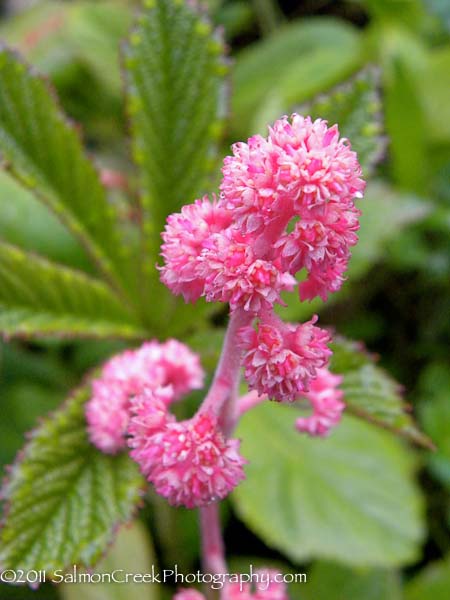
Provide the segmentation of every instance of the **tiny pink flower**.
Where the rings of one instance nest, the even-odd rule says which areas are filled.
[[[199,414],[190,420],[177,423],[171,415],[165,420],[162,418],[157,422],[163,426],[152,429],[154,421],[152,401],[135,398],[132,402],[132,416],[129,429],[130,437],[131,456],[139,464],[144,475],[155,487],[157,493],[167,498],[171,505],[181,505],[191,508],[203,506],[223,498],[244,478],[243,465],[245,461],[239,454],[239,441],[234,439],[226,440],[219,429],[215,418],[208,414]],[[151,412],[151,426],[146,434],[142,435],[145,430],[145,415],[146,405]],[[164,403],[160,402],[156,410],[160,415]]]
[[[161,249],[165,264],[160,269],[162,282],[177,295],[182,294],[186,302],[195,302],[203,293],[204,282],[199,272],[199,257],[210,236],[227,228],[231,222],[231,213],[217,206],[216,200],[210,201],[205,195],[202,200],[196,200],[194,204],[184,206],[180,213],[173,214],[168,217],[166,227],[162,236],[164,242]]]
[[[261,320],[256,331],[251,327],[243,328],[240,333],[242,345],[245,351],[243,361],[245,372],[245,376],[250,388],[256,390],[260,395],[265,394],[278,401],[291,402],[295,401],[298,396],[308,390],[311,382],[316,377],[317,369],[326,365],[331,352],[327,346],[330,340],[329,333],[314,325],[318,317],[314,317],[309,322],[296,326],[283,323],[272,316],[269,323]]]
[[[308,399],[312,406],[313,412],[311,416],[296,419],[296,427],[298,431],[307,433],[312,436],[327,436],[330,430],[340,422],[345,405],[343,401],[343,391],[337,388],[342,382],[342,376],[332,374],[328,369],[322,368],[317,371],[317,377],[311,383],[309,391],[304,393],[304,397]]]
[[[235,241],[224,235],[217,235],[212,241],[211,248],[204,253],[202,259],[204,267],[206,301],[215,301],[228,302],[232,311],[240,307],[249,312],[258,313],[264,309],[269,309],[276,303],[282,303],[280,296],[281,290],[292,290],[297,281],[288,272],[281,272],[273,262],[257,258],[249,242]]]

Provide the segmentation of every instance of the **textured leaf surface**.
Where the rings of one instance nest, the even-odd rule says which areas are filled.
[[[338,124],[341,135],[349,139],[353,148],[358,154],[359,160],[363,168],[363,175],[366,177],[370,175],[376,162],[380,159],[386,142],[382,136],[381,111],[381,102],[379,92],[379,79],[377,71],[373,68],[366,68],[350,80],[298,109],[301,114],[308,114],[315,118],[323,118],[328,120],[329,125]]]
[[[3,568],[44,569],[49,573],[76,564],[90,566],[99,558],[111,541],[115,527],[121,522],[129,520],[138,503],[142,479],[135,465],[126,453],[115,456],[104,455],[88,443],[84,413],[84,404],[90,393],[89,385],[77,391],[59,410],[49,417],[32,433],[29,441],[13,466],[3,491],[7,503],[5,519],[0,534],[0,564]]]
[[[140,574],[151,573],[152,565],[156,564],[156,559],[147,528],[138,520],[129,525],[121,528],[111,547],[107,551],[106,555],[95,568],[93,572],[109,574],[115,572],[115,579],[120,582],[125,579],[125,573]],[[63,600],[157,600],[159,596],[159,583],[133,583],[130,578],[128,583],[103,582],[99,583],[65,583],[57,587]]]
[[[129,38],[124,54],[128,95],[128,111],[131,121],[133,151],[135,159],[140,168],[143,189],[142,202],[144,232],[154,257],[160,244],[160,232],[163,228],[167,214],[178,210],[182,205],[193,201],[202,186],[205,174],[209,168],[217,137],[220,132],[224,106],[224,78],[227,68],[224,62],[222,42],[213,32],[207,19],[186,2],[174,0],[151,0],[144,3],[145,8]]]
[[[233,493],[233,502],[242,520],[270,546],[276,548],[296,563],[315,557],[333,558],[345,563],[355,565],[392,566],[412,561],[416,558],[423,533],[421,515],[421,498],[412,480],[412,459],[394,437],[347,416],[328,439],[313,439],[298,434],[294,428],[294,421],[297,414],[295,407],[266,402],[246,414],[238,430],[238,435],[242,440],[242,454],[250,461],[246,468],[247,480]]]
[[[347,340],[339,339],[332,344],[333,354],[330,369],[345,376],[341,387],[344,392],[344,398],[349,412],[374,424],[394,432],[418,444],[430,448],[434,445],[417,427],[412,417],[408,412],[408,407],[403,399],[400,385],[385,371],[374,363],[374,359],[355,343]]]
[[[114,211],[109,204],[95,169],[84,153],[77,133],[64,118],[44,81],[33,74],[15,54],[4,48],[0,48],[0,152],[12,173],[26,186],[34,190],[85,245],[103,272],[108,278],[117,282],[116,270],[118,257],[122,259],[123,248],[116,228]]]
[[[81,246],[71,234],[47,208],[34,197],[32,193],[24,188],[8,174],[0,170],[0,240],[19,246],[23,249],[36,252],[50,259],[72,267],[80,268],[85,271],[93,270],[93,267]]]
[[[143,333],[106,284],[74,270],[53,263],[25,252],[11,245],[0,242],[0,332],[9,335],[30,335],[47,334],[93,336],[139,337]]]
[[[396,572],[384,569],[352,569],[333,563],[319,561],[314,564],[308,576],[308,583],[301,588],[303,600],[402,600],[402,595],[400,579]]]

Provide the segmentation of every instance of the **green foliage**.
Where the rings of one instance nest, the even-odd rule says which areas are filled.
[[[92,271],[92,267],[83,249],[77,241],[48,209],[34,197],[32,193],[24,188],[5,172],[0,170],[0,238],[4,241],[19,246],[25,250],[36,252],[48,258],[72,267],[80,268],[86,271]]]
[[[142,331],[108,286],[102,282],[76,271],[57,265],[0,241],[0,332],[9,335],[39,335],[57,334],[104,337],[109,336],[135,338],[143,335]]]
[[[419,391],[421,398],[419,409],[420,420],[425,430],[434,442],[436,446],[436,451],[427,457],[428,465],[435,476],[450,490],[450,376],[447,365],[436,363],[429,366],[422,375],[420,380]]]
[[[124,247],[119,238],[112,208],[108,203],[105,192],[93,166],[84,153],[77,133],[64,118],[44,81],[34,75],[16,55],[3,48],[0,52],[0,151],[11,172],[22,184],[31,189],[47,204],[86,247],[104,275],[118,286],[118,265],[123,259]]]
[[[407,600],[447,600],[450,594],[450,556],[447,556],[441,561],[433,563],[427,567],[409,583],[407,584],[404,598]]]
[[[233,131],[234,138],[249,135],[262,128],[296,103],[304,101],[342,80],[360,66],[362,57],[359,37],[356,29],[341,21],[330,19],[310,19],[284,26],[269,38],[262,41],[243,51],[238,55],[233,75],[234,94],[232,99]],[[265,106],[264,101],[271,107],[270,114]]]
[[[350,80],[298,109],[301,114],[309,114],[313,118],[323,118],[328,120],[329,125],[338,124],[340,133],[351,141],[352,147],[358,154],[358,158],[363,170],[364,177],[368,177],[372,173],[375,163],[380,159],[386,142],[382,136],[381,109],[381,101],[379,91],[379,78],[376,69],[368,67]]]
[[[221,130],[224,106],[224,76],[227,71],[223,55],[223,44],[213,31],[205,15],[197,12],[186,3],[173,0],[149,0],[139,17],[125,48],[124,59],[126,70],[128,112],[131,123],[133,154],[140,171],[143,230],[150,253],[149,260],[154,260],[167,214],[179,210],[182,205],[191,202],[202,188],[206,172],[214,165],[212,158]],[[153,264],[149,263],[149,269],[153,270]]]
[[[308,576],[308,583],[301,588],[303,600],[403,600],[399,575],[393,571],[382,569],[351,569],[334,563],[318,561],[312,568]]]
[[[233,502],[240,517],[266,544],[279,550],[295,563],[314,558],[329,558],[353,565],[392,566],[408,563],[417,558],[419,544],[423,535],[421,496],[412,481],[412,461],[401,445],[390,436],[350,417],[345,418],[328,439],[312,439],[298,433],[293,426],[298,413],[294,407],[265,402],[246,415],[238,429],[238,435],[242,440],[242,453],[249,461],[246,471],[248,479],[233,492]]]
[[[96,566],[94,573],[107,574],[116,573],[115,577],[119,581],[125,578],[125,574],[129,573],[138,574],[151,573],[152,567],[157,562],[147,530],[140,521],[135,521],[128,525],[121,528],[112,545],[108,550],[106,555]],[[131,581],[126,584],[108,582],[96,584],[84,583],[62,583],[58,588],[62,600],[159,600],[159,587],[157,583],[133,583]]]
[[[0,535],[0,562],[5,569],[45,569],[49,574],[74,564],[92,566],[99,558],[112,538],[113,533],[118,524],[129,520],[138,503],[142,479],[135,465],[126,453],[113,456],[102,454],[88,442],[84,413],[84,404],[90,394],[90,386],[86,385],[78,390],[66,403],[51,416],[45,419],[32,434],[28,443],[13,466],[3,491],[7,504],[5,519]]]
[[[344,392],[344,398],[349,412],[374,424],[387,429],[407,438],[411,441],[429,448],[433,448],[433,444],[418,428],[415,424],[402,397],[401,388],[398,383],[391,378],[387,372],[374,364],[374,359],[360,348],[358,344],[341,339],[337,339],[332,343],[333,354],[331,362],[331,371],[345,375],[341,387]]]

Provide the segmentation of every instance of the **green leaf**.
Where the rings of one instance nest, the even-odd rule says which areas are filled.
[[[444,560],[430,564],[410,581],[405,588],[404,600],[447,600],[450,595],[450,554]]]
[[[428,173],[428,158],[426,145],[427,131],[425,113],[421,93],[427,65],[427,57],[422,46],[415,37],[410,35],[399,27],[385,26],[377,32],[382,54],[383,95],[386,131],[389,139],[390,170],[395,183],[401,188],[423,194],[426,188]]]
[[[214,163],[212,158],[222,127],[224,103],[224,76],[227,70],[223,55],[224,51],[222,40],[214,33],[208,20],[187,2],[179,0],[147,0],[125,47],[124,55],[128,111],[131,123],[133,154],[139,167],[143,192],[141,197],[144,237],[153,261],[149,258],[147,267],[151,270],[160,244],[160,235],[167,215],[193,200],[202,188],[206,174]]]
[[[73,583],[69,581],[58,586],[62,600],[159,600],[159,587],[157,583],[133,582],[130,576],[128,583],[120,583],[108,582],[108,577],[115,573],[114,578],[119,582],[125,579],[126,574],[140,574],[151,573],[156,561],[154,550],[147,530],[141,522],[135,521],[131,525],[121,528],[111,547],[107,551],[106,555],[99,563],[94,570],[94,574],[106,574],[106,581],[99,583]],[[71,576],[70,569],[68,575]]]
[[[80,240],[94,259],[102,272],[117,287],[121,287],[117,273],[118,265],[124,258],[125,249],[121,241],[117,230],[114,211],[107,199],[95,168],[84,153],[77,132],[65,119],[45,82],[30,71],[20,58],[6,48],[0,48],[0,151],[11,172],[22,184],[31,189],[55,212],[60,219]]]
[[[134,338],[143,336],[143,332],[138,325],[106,284],[77,271],[53,263],[28,253],[8,244],[0,242],[0,332],[7,335],[71,335],[93,337],[117,337]]]
[[[245,415],[238,429],[238,435],[242,440],[242,453],[250,462],[246,468],[247,480],[236,489],[232,497],[236,510],[247,526],[263,539],[266,544],[279,550],[295,563],[318,557],[334,559],[347,564],[365,566],[392,566],[411,562],[416,559],[423,533],[421,496],[412,480],[412,466],[411,457],[394,437],[347,416],[328,439],[312,439],[295,431],[294,422],[298,413],[295,407],[266,402]]]
[[[233,131],[234,138],[243,137],[253,134],[255,130],[265,129],[267,123],[278,117],[295,103],[304,101],[321,91],[343,80],[360,66],[363,56],[360,45],[360,37],[355,27],[336,19],[322,17],[318,19],[304,19],[279,28],[276,33],[244,50],[238,55],[233,75],[234,94],[232,99]],[[267,101],[272,107],[270,114],[263,108]],[[273,100],[274,95],[279,101]]]
[[[375,164],[381,157],[385,144],[382,136],[381,113],[381,103],[379,91],[379,79],[377,70],[369,67],[361,71],[349,81],[318,97],[311,102],[300,107],[295,111],[304,114],[309,114],[313,118],[323,118],[328,120],[329,125],[338,124],[341,135],[349,139],[353,148],[358,154],[359,161],[363,168],[363,175],[366,177],[372,173]]]
[[[427,456],[428,465],[435,476],[450,490],[450,376],[447,364],[431,363],[423,373],[420,379],[420,402],[418,406],[420,420],[426,432],[436,445],[436,452]]]
[[[400,579],[397,573],[384,569],[350,569],[341,565],[327,562],[316,562],[308,575],[308,584],[301,588],[303,600],[402,600],[402,593]]]
[[[90,386],[86,385],[75,392],[60,409],[45,419],[37,429],[32,432],[28,443],[19,455],[9,474],[2,494],[7,503],[3,526],[0,532],[0,565],[6,569],[44,569],[49,574],[59,569],[64,569],[74,564],[92,566],[99,558],[111,541],[117,525],[130,519],[139,501],[142,479],[135,464],[125,452],[115,456],[104,455],[90,444],[87,435],[83,406],[90,395]]]
[[[386,429],[406,438],[411,441],[428,448],[433,448],[433,444],[430,439],[419,430],[412,417],[408,412],[409,408],[403,400],[401,387],[385,370],[374,364],[374,358],[368,354],[356,343],[338,337],[332,344],[333,354],[330,367],[332,371],[343,375],[344,379],[341,388],[344,392],[344,398],[348,412],[373,424]]]
[[[30,191],[26,190],[5,172],[0,171],[0,240],[19,246],[23,249],[36,252],[58,262],[87,271],[93,269],[82,247],[52,213],[35,198]]]

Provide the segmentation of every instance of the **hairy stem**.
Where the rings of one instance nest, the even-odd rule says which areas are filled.
[[[219,574],[227,573],[227,567],[225,559],[225,554],[220,521],[219,508],[219,503],[213,503],[199,509],[200,517],[200,523],[202,542],[202,568],[204,573]],[[208,600],[214,600],[217,593],[208,586],[206,593]]]
[[[241,358],[242,352],[239,347],[238,342],[238,332],[240,328],[249,324],[253,318],[252,315],[242,309],[237,309],[231,315],[220,358],[211,387],[198,412],[210,412],[219,418],[224,404],[236,389],[239,379]]]

